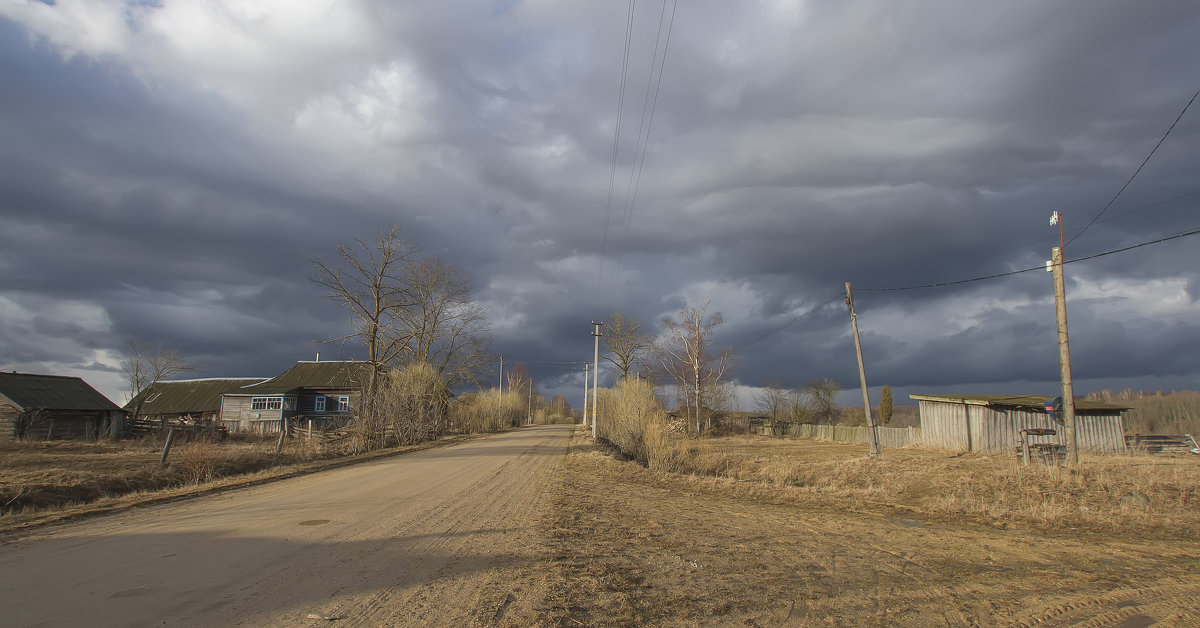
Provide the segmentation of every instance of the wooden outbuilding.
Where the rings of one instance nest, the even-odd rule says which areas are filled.
[[[932,395],[914,394],[909,397],[919,403],[921,438],[926,445],[952,450],[1003,453],[1013,453],[1021,438],[1021,429],[1054,429],[1054,435],[1029,437],[1031,444],[1065,444],[1065,426],[1045,411],[1047,397],[1026,395]],[[1075,397],[1076,440],[1080,450],[1098,453],[1126,452],[1123,413],[1130,409],[1126,406],[1090,401]]]
[[[78,377],[46,375],[11,372],[0,374],[0,441],[67,439],[90,439],[118,435],[124,430],[125,412],[119,407]]]
[[[245,386],[264,381],[269,378],[254,378],[215,378],[159,381],[148,386],[126,404],[125,409],[135,418],[145,420],[199,422],[209,422],[220,416],[222,394],[240,391]]]

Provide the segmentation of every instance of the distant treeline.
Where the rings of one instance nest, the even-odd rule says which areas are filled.
[[[1200,391],[1135,391],[1129,388],[1116,392],[1107,388],[1086,394],[1085,399],[1130,406],[1132,410],[1126,414],[1125,429],[1128,434],[1171,434],[1176,435],[1189,433],[1200,437]]]

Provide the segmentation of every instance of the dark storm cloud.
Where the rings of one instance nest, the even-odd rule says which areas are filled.
[[[516,361],[582,361],[591,357],[590,321],[619,310],[654,329],[691,299],[724,314],[718,345],[744,345],[839,294],[845,280],[855,284],[872,382],[935,388],[991,382],[1048,382],[1057,376],[1049,276],[1042,271],[946,289],[874,292],[865,289],[948,281],[1040,266],[1058,237],[1046,223],[1050,210],[1064,211],[1070,238],[1113,196],[1194,91],[1200,12],[1190,4],[782,2],[688,2],[678,8],[640,179],[632,171],[660,6],[638,5],[612,200],[608,187],[626,10],[601,3],[438,4],[343,3],[325,13],[313,4],[253,15],[244,7],[189,11],[183,4],[98,8],[83,21],[77,4],[5,5],[0,11],[0,367],[112,371],[126,338],[160,341],[193,356],[203,375],[272,375],[296,359],[356,354],[357,346],[313,343],[345,334],[349,318],[310,281],[312,257],[332,258],[337,243],[371,238],[396,222],[429,253],[462,265],[489,311],[497,351]],[[1094,381],[1200,376],[1195,318],[1200,247],[1184,239],[1067,267],[1078,377]],[[1068,251],[1069,257],[1088,255],[1196,228],[1200,126],[1190,111],[1131,187]],[[749,386],[777,378],[792,386],[826,375],[852,386],[857,375],[841,301],[738,352],[738,379]],[[535,375],[572,393],[580,377],[550,365],[532,365]]]

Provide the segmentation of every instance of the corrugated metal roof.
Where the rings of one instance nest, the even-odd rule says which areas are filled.
[[[964,394],[940,395],[914,394],[909,396],[913,400],[939,401],[971,405],[994,406],[1006,406],[1026,408],[1033,408],[1040,411],[1044,410],[1045,401],[1058,396],[1016,395],[986,395]],[[1088,400],[1075,396],[1075,410],[1092,411],[1120,411],[1129,410],[1130,406],[1125,406]]]
[[[0,394],[22,410],[40,409],[55,410],[120,410],[119,407],[78,377],[16,373],[0,373]]]
[[[263,381],[267,378],[226,378],[222,379],[201,379],[162,381],[151,384],[124,406],[131,412],[141,403],[140,415],[169,414],[182,414],[220,411],[222,393],[236,392],[246,385]]]
[[[240,391],[229,391],[245,394],[279,394],[289,392],[299,388],[338,389],[359,389],[365,385],[369,377],[370,363],[358,361],[330,361],[316,362],[306,361],[296,363],[293,367],[276,377],[262,382],[245,386]]]

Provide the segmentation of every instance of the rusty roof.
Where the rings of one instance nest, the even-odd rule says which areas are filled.
[[[22,411],[35,409],[58,410],[121,410],[118,406],[78,377],[47,375],[8,372],[0,374],[0,396],[6,399]]]

